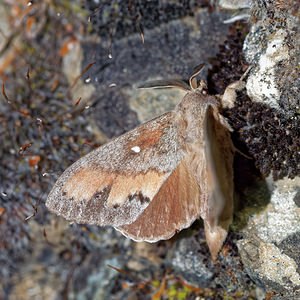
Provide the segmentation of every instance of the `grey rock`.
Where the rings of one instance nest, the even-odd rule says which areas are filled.
[[[129,90],[135,89],[139,83],[152,79],[181,78],[188,79],[190,73],[196,65],[204,62],[208,63],[209,57],[213,57],[218,51],[218,47],[224,40],[230,26],[222,23],[226,15],[217,11],[210,13],[205,9],[198,9],[192,17],[187,17],[161,24],[157,27],[144,30],[145,43],[143,43],[140,34],[137,33],[125,38],[114,40],[111,49],[111,56],[109,56],[110,46],[110,41],[104,40],[100,43],[94,44],[89,42],[83,45],[85,58],[84,65],[89,65],[90,57],[94,56],[97,63],[95,67],[91,68],[84,78],[92,78],[92,83],[96,88],[94,100],[95,106],[93,116],[96,123],[103,132],[107,133],[110,138],[118,135],[133,128],[141,121],[155,116],[147,113],[143,118],[138,111],[143,104],[138,105],[135,93]],[[171,108],[167,101],[161,101],[160,107]],[[108,87],[113,83],[114,87]],[[178,97],[178,103],[182,98]],[[133,103],[133,109],[129,108]],[[205,71],[202,75],[205,78]]]
[[[245,237],[237,243],[241,255],[242,261],[249,275],[258,285],[263,287],[266,292],[273,292],[284,295],[282,299],[296,299],[296,296],[299,292],[300,284],[299,261],[299,246],[300,222],[300,210],[293,200],[300,182],[299,178],[292,180],[285,179],[276,183],[271,195],[270,202],[264,210],[253,215],[244,230]],[[283,298],[288,296],[287,295],[295,297],[295,298]]]
[[[232,13],[231,17],[225,20],[224,19],[224,24],[228,24],[233,23],[240,20],[249,20],[250,14],[251,0],[218,0],[218,5],[223,9],[232,11]]]
[[[300,207],[300,186],[298,190],[297,191],[297,192],[294,197],[294,201],[297,206]]]
[[[184,236],[184,232],[179,235],[179,238],[168,252],[166,259],[167,266],[171,268],[173,274],[194,286],[209,290],[211,289],[214,291],[209,299],[215,299],[219,294],[224,296],[228,293],[235,295],[239,294],[241,299],[247,299],[251,296],[253,296],[254,286],[246,272],[243,270],[237,250],[234,245],[239,237],[237,235],[230,233],[228,240],[225,244],[218,257],[217,261],[212,261],[208,254],[208,250],[204,238],[204,234],[202,230],[198,228],[199,232],[190,236]],[[227,287],[224,295],[222,287]]]
[[[247,82],[247,92],[253,102],[259,103],[263,107],[277,111],[280,121],[288,120],[293,129],[292,140],[297,140],[297,128],[299,128],[300,82],[299,73],[296,68],[299,63],[299,22],[297,18],[299,11],[295,1],[278,1],[276,5],[271,1],[253,1],[251,15],[252,27],[245,40],[243,49],[247,60],[253,67]],[[272,178],[267,179],[270,195],[262,195],[270,201],[265,207],[261,206],[259,210],[252,213],[246,227],[242,230],[244,237],[237,244],[245,269],[250,277],[254,280],[259,287],[267,293],[274,293],[273,299],[299,299],[300,284],[299,261],[299,245],[300,223],[299,194],[300,178],[296,176],[294,180],[284,179],[273,183]],[[296,163],[296,168],[293,172],[297,175],[299,163],[298,154],[293,151],[289,155]],[[262,120],[256,119],[256,126],[261,126],[268,115],[261,114]],[[280,140],[289,139],[290,130],[286,130]],[[273,156],[275,162],[280,165],[280,156]],[[275,142],[273,154],[277,151]],[[270,151],[267,144],[264,151]],[[276,163],[272,163],[274,173]],[[291,166],[285,174],[290,174]],[[257,153],[257,158],[261,155]],[[265,137],[261,136],[257,139]]]
[[[272,107],[280,110],[284,113],[290,115],[299,110],[300,104],[300,81],[298,69],[299,57],[299,22],[297,18],[297,8],[296,1],[286,1],[274,6],[274,1],[265,1],[264,4],[260,1],[253,1],[252,14],[252,18],[255,22],[252,26],[250,34],[247,37],[244,44],[244,52],[249,64],[255,65],[247,82],[247,91],[252,101],[265,103]]]
[[[172,250],[168,254],[168,260],[171,267],[178,273],[182,276],[188,281],[203,287],[207,287],[212,279],[214,275],[214,273],[210,267],[206,263],[206,255],[201,253],[201,246],[199,242],[193,237],[185,238],[178,240]]]
[[[219,0],[219,2],[218,4],[224,9],[229,9],[233,10],[238,9],[250,8],[251,2],[251,0]]]

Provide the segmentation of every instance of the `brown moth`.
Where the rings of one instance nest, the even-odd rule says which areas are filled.
[[[199,217],[203,218],[207,242],[211,255],[215,259],[227,235],[228,228],[232,220],[233,210],[233,147],[230,136],[231,129],[227,121],[218,111],[225,106],[232,105],[235,86],[231,85],[227,90],[229,97],[213,96],[207,95],[203,81],[197,82],[196,75],[203,69],[204,65],[199,65],[190,78],[189,85],[182,81],[155,81],[142,87],[165,86],[176,86],[188,92],[174,110],[163,114],[147,122],[89,153],[77,161],[66,170],[57,181],[47,199],[46,205],[49,210],[70,220],[79,223],[104,226],[111,225],[127,237],[137,241],[155,242],[171,238],[177,232],[188,227]]]

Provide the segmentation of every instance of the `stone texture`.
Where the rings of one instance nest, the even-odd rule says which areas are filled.
[[[38,76],[31,78],[33,86],[44,87],[35,79],[40,77],[46,81],[61,69],[66,78],[58,88],[59,97],[48,89],[44,98],[38,87],[36,94],[30,92],[26,80],[21,89],[14,88],[21,107],[29,108],[35,116],[43,112],[44,130],[37,129],[30,118],[18,119],[10,106],[0,106],[2,121],[10,120],[1,158],[1,176],[6,175],[4,185],[1,177],[1,246],[2,280],[0,290],[0,298],[17,299],[109,299],[150,299],[166,279],[164,296],[169,299],[171,294],[183,297],[187,282],[197,289],[189,292],[190,298],[202,297],[206,299],[261,299],[273,295],[271,299],[299,299],[299,179],[274,182],[260,178],[253,185],[253,169],[246,169],[245,157],[236,164],[237,210],[232,228],[216,263],[211,261],[204,238],[202,225],[198,222],[172,239],[154,244],[134,243],[126,239],[113,229],[71,224],[47,212],[41,203],[37,213],[28,222],[23,220],[35,210],[27,201],[44,199],[54,180],[48,174],[58,173],[81,155],[78,150],[83,137],[93,137],[93,144],[101,143],[134,127],[140,123],[174,107],[184,94],[174,89],[162,90],[136,90],[137,85],[144,80],[164,78],[188,78],[193,67],[201,62],[212,63],[223,75],[213,77],[213,91],[221,93],[228,83],[239,78],[243,72],[241,41],[244,36],[240,22],[230,28],[222,22],[233,15],[208,8],[201,2],[187,1],[182,4],[170,0],[150,1],[144,6],[141,0],[135,0],[136,7],[132,16],[127,2],[121,1],[103,1],[104,9],[96,10],[98,1],[86,1],[91,19],[102,18],[85,31],[75,49],[63,58],[63,66],[46,60],[57,55],[57,44],[64,43],[62,38],[71,34],[73,25],[77,34],[81,32],[78,19],[80,13],[87,18],[87,13],[81,11],[79,1],[72,1],[70,7],[76,8],[72,22],[63,16],[60,27],[56,25],[60,19],[53,7],[49,7],[47,26],[37,40],[43,47],[30,54],[25,51],[22,55],[32,62],[33,70],[39,69]],[[262,154],[249,162],[263,161],[261,171],[274,161],[263,156],[266,152],[282,159],[282,164],[274,163],[277,169],[287,168],[289,175],[296,177],[297,171],[291,172],[292,167],[287,162],[290,157],[298,167],[295,148],[288,148],[297,137],[293,136],[299,108],[298,74],[294,81],[297,43],[295,33],[296,6],[283,7],[291,1],[277,1],[276,12],[272,6],[262,7],[262,1],[253,1],[252,18],[253,27],[247,38],[244,48],[248,62],[254,65],[248,86],[256,105],[265,105],[254,109],[262,114],[252,114],[253,102],[241,103],[245,99],[239,96],[241,110],[228,112],[229,119],[236,122],[235,133],[246,133],[243,140],[245,152],[251,148],[249,140],[262,141],[257,153]],[[73,119],[69,118],[67,93],[61,87],[70,85],[90,63],[97,61],[81,78],[77,87],[70,92],[72,102],[82,96],[82,104],[91,106],[81,115],[78,111]],[[19,146],[27,143],[27,139],[34,141],[41,156],[41,166],[32,170],[17,154]],[[282,113],[274,116],[279,124],[292,124],[289,129],[272,123],[275,127],[261,126],[260,122],[270,111],[269,106]],[[276,97],[264,97],[251,83],[266,84],[269,75]],[[23,78],[28,68],[23,66],[22,70],[10,77],[10,86],[17,87],[15,78]],[[47,30],[53,28],[68,28],[57,36]],[[279,132],[280,137],[266,141],[265,137]],[[141,31],[141,20],[135,17],[143,12],[144,27]],[[272,146],[284,149],[284,153],[273,151]],[[45,41],[52,51],[45,54]],[[120,272],[107,267],[108,264],[120,269]],[[7,27],[7,18],[1,18],[2,23]],[[213,59],[218,51],[221,44],[221,54]],[[230,32],[230,41],[223,44]],[[266,62],[271,68],[264,72]],[[254,127],[252,136],[247,130]],[[29,97],[34,105],[27,105]],[[52,36],[58,37],[57,41],[51,41]],[[278,51],[278,46],[283,46],[283,52]],[[282,132],[286,133],[286,139],[282,139]],[[281,115],[288,116],[282,121]],[[57,111],[54,117],[50,112]],[[283,72],[288,76],[279,76]]]
[[[296,296],[299,292],[300,284],[299,261],[299,244],[298,244],[300,229],[300,210],[293,200],[296,194],[300,182],[299,178],[292,180],[285,179],[272,184],[273,188],[271,195],[270,203],[264,209],[257,213],[253,214],[247,225],[243,230],[244,238],[237,243],[242,259],[244,265],[249,275],[258,285],[263,286],[266,292],[275,292],[283,297],[279,299],[290,299],[287,297],[291,297],[296,300]]]
[[[244,144],[249,154],[253,156],[256,166],[265,177],[272,173],[274,179],[280,179],[286,176],[293,178],[300,175],[300,155],[298,148],[300,141],[300,133],[299,129],[300,123],[299,111],[300,103],[300,82],[298,69],[299,59],[299,6],[298,1],[278,1],[275,6],[273,1],[252,1],[250,15],[251,29],[245,40],[243,49],[245,54],[245,58],[252,67],[246,85],[247,93],[250,98],[239,98],[235,106],[228,115],[239,141]]]
[[[288,140],[299,145],[299,128],[300,122],[298,113],[300,101],[299,94],[300,83],[297,68],[299,61],[299,4],[295,1],[277,1],[276,5],[271,1],[253,1],[251,12],[252,27],[245,40],[244,51],[247,61],[254,66],[247,81],[247,91],[253,104],[248,107],[248,116],[256,111],[251,119],[256,121],[249,126],[263,127],[265,122],[271,117],[275,122],[280,121],[274,128],[278,127],[277,133],[278,137],[277,141],[272,142],[271,126],[264,134],[257,128],[255,137],[268,139],[260,150],[257,142],[255,151],[252,142],[254,137],[248,136],[248,149],[254,154],[257,165],[264,174],[268,168],[276,179],[288,175],[295,180],[284,179],[274,182],[271,178],[267,179],[270,194],[263,193],[269,202],[265,207],[261,206],[258,211],[253,211],[246,226],[242,232],[246,235],[237,244],[246,270],[251,278],[269,295],[273,295],[271,299],[298,299],[300,286],[299,257],[300,213],[298,203],[300,182],[299,177],[299,169],[300,161],[299,152],[286,150],[279,156],[278,150],[291,144]],[[264,162],[270,161],[269,168],[262,160],[264,153],[271,153],[264,157]],[[266,110],[272,111],[271,115],[263,114]],[[289,162],[295,161],[293,168]],[[274,145],[272,151],[269,145]],[[269,160],[268,156],[274,158]],[[263,111],[258,115],[259,110]]]
[[[188,16],[179,20],[174,20],[160,25],[150,30],[144,30],[145,44],[141,39],[140,34],[136,33],[128,37],[114,40],[111,49],[112,57],[108,57],[110,42],[105,40],[99,44],[87,43],[83,45],[85,56],[84,65],[89,65],[90,57],[94,57],[98,64],[83,77],[92,79],[91,83],[96,87],[96,95],[93,100],[95,107],[94,117],[99,128],[110,137],[116,136],[135,127],[141,121],[155,116],[156,112],[166,111],[172,107],[176,101],[166,95],[160,97],[165,97],[167,101],[161,101],[159,110],[142,117],[140,112],[137,117],[131,113],[139,111],[138,105],[145,110],[144,100],[140,103],[136,96],[142,95],[142,92],[136,93],[135,91],[138,84],[151,79],[172,78],[181,78],[188,79],[190,73],[197,64],[204,62],[208,62],[208,58],[214,56],[218,50],[218,46],[224,41],[229,26],[222,23],[225,15],[217,11],[211,14],[205,9],[196,10],[193,17]],[[133,104],[133,108],[128,109],[129,105]],[[177,103],[182,99],[178,96]],[[114,87],[108,88],[113,83]],[[169,100],[173,105],[168,104]],[[205,71],[201,76],[205,76]],[[165,94],[162,90],[161,95]]]
[[[82,70],[83,51],[79,41],[77,41],[72,44],[72,48],[67,54],[63,56],[62,63],[62,71],[66,77],[70,86],[73,86],[76,81],[75,86],[70,89],[71,96],[75,105],[78,100],[80,96],[81,99],[79,105],[80,107],[88,105],[88,101],[92,95],[95,91],[95,87],[91,84],[85,84],[81,78]]]
[[[244,44],[244,51],[247,61],[254,66],[253,70],[247,81],[247,91],[252,101],[266,103],[271,107],[280,110],[285,114],[292,115],[299,109],[300,105],[299,95],[300,93],[300,85],[299,72],[296,70],[299,62],[299,22],[297,13],[299,18],[299,9],[297,12],[297,1],[286,1],[286,7],[283,7],[279,4],[274,6],[274,1],[266,1],[265,6],[259,1],[255,1],[252,10],[252,17],[255,22],[252,27],[250,33],[247,37]],[[283,5],[285,1],[280,1]]]
[[[251,0],[219,0],[219,2],[218,4],[224,9],[228,9],[233,10],[242,9],[246,8],[249,9],[251,4]]]

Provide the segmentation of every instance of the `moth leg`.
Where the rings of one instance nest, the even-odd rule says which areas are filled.
[[[246,84],[244,81],[237,81],[232,83],[228,86],[227,86],[223,95],[222,97],[221,95],[221,100],[223,108],[230,108],[234,107],[234,104],[236,100],[237,95],[236,92],[239,91],[243,90],[245,88]]]
[[[236,100],[237,95],[236,92],[239,91],[243,90],[246,86],[246,82],[244,80],[246,76],[247,76],[252,67],[253,66],[249,66],[245,72],[238,81],[232,83],[227,86],[223,95],[222,97],[221,95],[221,101],[223,108],[231,108],[233,107]]]

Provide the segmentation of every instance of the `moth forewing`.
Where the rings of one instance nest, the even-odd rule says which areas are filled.
[[[66,170],[57,181],[47,198],[46,205],[49,210],[64,217],[68,220],[87,224],[120,226],[134,222],[150,203],[172,171],[176,168],[184,156],[184,143],[180,131],[184,124],[175,112],[169,112],[143,124],[135,129],[96,149],[77,161]],[[135,151],[135,147],[139,147],[139,151]]]

